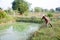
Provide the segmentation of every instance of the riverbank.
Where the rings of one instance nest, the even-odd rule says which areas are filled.
[[[15,22],[15,19],[13,17],[9,16],[8,17],[0,19],[0,25],[3,25]]]
[[[33,35],[30,40],[60,40],[60,20],[57,20],[52,23],[53,27],[46,27],[42,25],[42,29],[41,27],[40,30],[36,31]]]
[[[34,17],[16,17],[16,21],[19,22],[24,22],[35,23],[42,23],[43,21],[42,22],[41,18],[33,16]]]
[[[1,31],[0,29],[0,40],[27,40],[30,36],[30,35],[36,31],[37,29],[38,31],[39,25],[40,24],[34,23],[30,23],[20,22],[16,22],[11,25],[8,25],[8,23],[5,27],[5,31],[4,28],[3,29],[4,31]]]
[[[15,22],[14,18],[13,20],[9,20],[5,22],[3,20],[0,24],[0,31],[3,30],[8,29],[6,28],[10,28],[8,27]]]
[[[15,22],[14,20],[11,20],[6,22],[0,23],[0,25],[2,25],[11,24]]]

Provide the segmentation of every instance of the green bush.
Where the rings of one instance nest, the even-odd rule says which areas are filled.
[[[33,16],[28,18],[26,17],[27,18],[23,17],[17,17],[15,18],[17,22],[27,22],[38,23],[42,23],[44,21],[41,21],[41,18],[38,18]]]
[[[7,14],[12,15],[13,15],[14,11],[12,10],[4,10]]]
[[[28,13],[30,12],[26,11],[24,13],[25,16],[28,16]]]
[[[0,23],[5,23],[12,20],[13,22],[14,18],[10,16],[7,16],[7,17],[0,19]]]
[[[8,15],[5,11],[0,10],[0,23],[6,23],[8,21],[13,20],[13,17]]]
[[[7,17],[7,16],[6,12],[5,12],[1,10],[0,11],[0,19],[3,18]]]
[[[48,18],[49,17],[53,17],[53,14],[51,13],[47,13]]]
[[[31,36],[31,40],[60,40],[60,20],[55,21],[53,24],[52,22],[53,26],[54,27],[46,27],[45,25],[41,25],[40,30],[39,30],[35,32],[34,33],[32,37]]]

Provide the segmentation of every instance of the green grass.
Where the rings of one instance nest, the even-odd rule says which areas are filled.
[[[10,27],[11,24],[6,24],[4,25],[0,25],[0,31],[3,30],[4,30]]]
[[[18,22],[23,21],[21,22],[26,22],[37,23],[42,23],[41,18],[33,17],[16,17],[16,21]]]
[[[14,20],[14,18],[10,16],[7,16],[7,17],[0,19],[0,24],[3,23],[5,23],[9,21]]]
[[[42,28],[33,34],[34,36],[30,39],[33,40],[60,40],[60,20],[56,20],[58,21],[53,21],[55,22],[51,24],[53,24],[53,27],[45,27],[44,25],[44,29],[42,25]]]
[[[28,25],[29,27],[30,23],[25,23],[17,22],[13,24],[13,25],[14,30],[20,31],[24,31],[28,29]]]

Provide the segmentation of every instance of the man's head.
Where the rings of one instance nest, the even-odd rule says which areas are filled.
[[[42,18],[46,16],[44,13],[42,16]]]

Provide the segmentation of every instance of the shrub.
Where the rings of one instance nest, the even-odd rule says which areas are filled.
[[[51,13],[47,13],[48,18],[49,17],[52,17],[54,15]]]
[[[26,11],[24,13],[25,16],[28,16],[28,13],[30,12]]]
[[[29,15],[27,14],[29,13],[24,13],[25,16]]]
[[[6,12],[5,12],[1,10],[0,11],[0,19],[3,18],[7,17],[7,16]]]
[[[31,17],[32,20],[37,18],[34,16]]]

